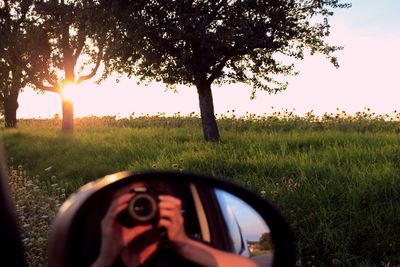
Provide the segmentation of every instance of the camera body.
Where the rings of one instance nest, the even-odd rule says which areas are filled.
[[[159,212],[158,205],[159,201],[157,192],[153,191],[148,188],[144,187],[140,187],[138,188],[134,188],[132,191],[134,194],[132,198],[128,201],[128,207],[120,212],[117,219],[119,223],[125,227],[130,228],[139,225],[150,225],[157,226],[159,219]]]

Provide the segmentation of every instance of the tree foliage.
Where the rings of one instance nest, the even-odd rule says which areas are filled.
[[[16,117],[16,111],[18,107],[18,101],[19,92],[28,84],[28,49],[26,46],[27,41],[30,37],[30,32],[26,30],[29,26],[30,7],[33,2],[29,0],[23,1],[17,1],[5,0],[0,2],[0,86],[0,100],[1,112],[5,118],[5,127],[15,127],[17,122]]]
[[[72,1],[64,0],[35,0],[34,13],[32,17],[32,23],[36,26],[31,30],[35,32],[36,39],[32,40],[32,44],[35,48],[30,55],[30,61],[33,71],[31,77],[31,82],[37,89],[61,93],[64,85],[71,83],[80,83],[94,77],[98,71],[103,55],[103,48],[107,33],[103,31],[107,18],[96,2],[87,0]],[[70,108],[63,109],[63,124],[69,131],[73,124],[72,103],[68,103],[64,100],[64,105],[68,104]]]
[[[18,92],[28,84],[39,90],[55,92],[61,94],[63,86],[68,83],[80,83],[95,76],[102,60],[104,42],[107,37],[103,26],[107,19],[96,2],[87,0],[72,1],[68,0],[5,0],[0,2],[0,32],[2,37],[0,41],[0,73],[1,99],[6,106],[6,99],[10,94],[15,101],[18,96]],[[73,122],[72,104],[63,101],[63,124],[68,128],[72,128]]]
[[[323,39],[329,35],[329,26],[327,18],[334,14],[329,8],[348,7],[348,4],[341,4],[336,1],[285,1],[273,0],[221,1],[165,0],[163,1],[136,1],[128,4],[124,1],[112,1],[111,8],[120,19],[119,32],[120,42],[112,47],[111,60],[114,64],[110,69],[140,76],[144,79],[162,81],[168,84],[196,84],[196,80],[205,78],[210,82],[226,83],[233,82],[246,82],[257,88],[273,92],[283,88],[274,85],[272,74],[293,74],[293,65],[286,65],[275,58],[279,54],[303,60],[305,49],[313,54],[317,52],[324,54],[337,66],[336,58],[331,54],[340,47],[328,45]],[[137,68],[128,68],[135,64]]]
[[[101,21],[95,20],[100,18],[99,10],[94,2],[85,0],[77,1],[53,1],[37,0],[35,4],[35,21],[38,25],[37,33],[38,37],[34,42],[38,44],[42,39],[42,46],[47,49],[38,52],[35,59],[41,60],[42,67],[40,72],[45,78],[40,81],[52,86],[61,85],[67,82],[81,82],[95,76],[94,71],[98,69],[102,56],[102,39],[98,37],[102,31],[102,26]],[[91,64],[94,65],[91,72],[84,67]],[[38,88],[43,87],[38,82]],[[77,70],[73,69],[78,66]],[[88,75],[84,74],[85,70]]]
[[[324,40],[329,34],[328,16],[333,15],[333,8],[345,8],[350,6],[335,0],[218,0],[213,1],[199,0],[151,0],[133,1],[103,0],[104,5],[110,9],[118,20],[116,43],[108,51],[107,74],[115,71],[137,76],[146,81],[160,81],[172,86],[176,84],[195,85],[199,93],[202,118],[204,114],[202,108],[214,108],[210,105],[202,105],[201,93],[208,91],[211,84],[221,84],[239,82],[251,85],[253,94],[259,89],[274,93],[285,89],[288,84],[277,79],[277,75],[291,75],[296,73],[293,64],[287,64],[278,58],[288,58],[303,59],[305,52],[325,54],[335,66],[337,62],[333,54],[339,47],[330,45]],[[203,101],[212,101],[212,94],[208,99]]]
[[[273,242],[271,237],[271,233],[270,232],[266,232],[262,234],[259,240],[259,245],[262,250],[273,250]]]

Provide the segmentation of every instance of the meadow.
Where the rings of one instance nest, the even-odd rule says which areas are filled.
[[[240,117],[231,111],[217,117],[222,139],[217,143],[203,142],[200,119],[195,113],[185,117],[178,114],[168,118],[163,114],[117,119],[113,117],[96,117],[76,119],[74,134],[60,133],[61,123],[59,119],[37,120],[20,120],[18,129],[2,129],[1,134],[11,172],[12,187],[19,207],[53,200],[51,215],[39,215],[46,220],[40,222],[44,232],[60,202],[84,183],[114,172],[125,170],[168,169],[185,170],[213,175],[234,181],[273,201],[281,210],[293,227],[297,237],[298,266],[400,266],[400,113],[377,115],[368,110],[349,115],[345,111],[317,116],[310,112],[300,117],[288,111],[277,112],[271,115],[258,116],[251,114]],[[39,237],[43,248],[46,235],[26,239],[25,245],[33,246]],[[35,186],[38,195],[22,188]],[[44,256],[43,250],[32,252]],[[32,208],[30,216],[37,216]],[[38,199],[47,194],[47,200]],[[44,259],[36,259],[39,264]]]

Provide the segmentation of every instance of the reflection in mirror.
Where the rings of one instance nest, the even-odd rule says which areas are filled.
[[[235,266],[250,267],[261,266],[265,267],[272,266],[273,255],[268,226],[253,208],[233,195],[215,188],[197,184],[158,180],[138,181],[128,183],[114,183],[95,192],[81,207],[71,227],[73,234],[68,240],[67,266],[211,266],[228,267]]]
[[[225,217],[229,226],[229,233],[235,241],[235,250],[240,254],[248,256],[260,266],[272,266],[273,256],[273,245],[269,227],[259,214],[249,205],[245,202],[237,197],[223,190],[216,189],[215,192],[222,206],[227,206]]]

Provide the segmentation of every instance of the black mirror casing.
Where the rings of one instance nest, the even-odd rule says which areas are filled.
[[[95,259],[98,253],[99,245],[94,250],[92,244],[100,244],[101,231],[99,222],[107,209],[100,203],[110,203],[112,192],[122,187],[138,181],[149,181],[153,180],[178,183],[183,182],[192,183],[221,189],[243,200],[257,212],[268,225],[270,230],[274,248],[273,266],[295,266],[295,245],[293,232],[279,210],[270,202],[260,197],[256,194],[236,184],[220,178],[186,172],[160,171],[150,171],[146,172],[121,172],[103,177],[82,187],[67,200],[61,207],[54,221],[49,238],[48,257],[50,267],[67,267],[89,266]],[[88,232],[84,229],[94,229]]]

